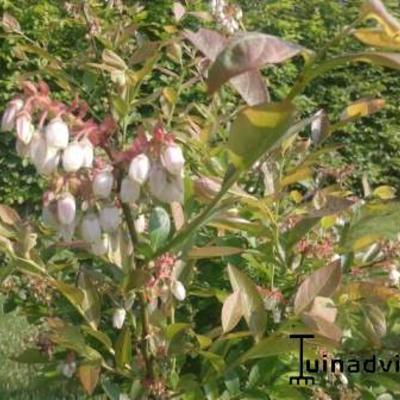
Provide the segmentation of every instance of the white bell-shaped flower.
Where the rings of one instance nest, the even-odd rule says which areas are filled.
[[[79,170],[82,166],[84,161],[84,152],[82,146],[77,142],[71,142],[63,152],[62,161],[63,168],[67,172],[75,172]]]
[[[10,102],[9,102],[7,107],[4,112],[1,121],[1,131],[5,132],[8,131],[12,131],[14,128],[15,121],[17,113],[21,110],[22,110],[24,103],[21,99],[15,99]]]
[[[134,222],[135,229],[138,234],[139,234],[143,233],[146,229],[147,224],[146,219],[144,214],[140,214]]]
[[[46,206],[44,206],[42,210],[42,215],[41,217],[44,224],[50,228],[54,229],[58,229],[59,225],[58,223],[58,219],[54,212],[52,211],[50,207]]]
[[[19,157],[24,158],[29,157],[30,152],[29,148],[30,149],[29,145],[24,143],[20,140],[17,137],[16,144],[16,152]]]
[[[93,164],[94,156],[94,150],[93,146],[91,142],[88,138],[83,138],[79,143],[82,148],[83,154],[83,160],[82,167],[87,168],[92,168]]]
[[[99,213],[100,224],[104,232],[106,232],[110,233],[116,230],[118,227],[120,223],[120,213],[118,208],[114,206],[108,206],[103,208],[102,208]]]
[[[38,172],[44,175],[49,175],[53,173],[57,168],[59,164],[60,158],[60,153],[58,149],[48,147],[47,146],[45,155],[41,164],[37,166]]]
[[[45,134],[48,145],[55,148],[60,149],[64,149],[68,146],[69,138],[69,129],[66,123],[60,118],[53,118],[48,124],[45,129]]]
[[[174,296],[177,300],[182,301],[186,298],[186,291],[184,285],[178,280],[173,280],[171,284],[171,291]]]
[[[182,173],[185,161],[182,151],[180,147],[176,145],[169,145],[164,151],[161,156],[162,162],[168,172],[174,175],[178,175]]]
[[[106,254],[108,254],[107,253],[109,249],[109,239],[108,235],[103,234],[100,240],[96,242],[91,244],[91,250],[95,255],[100,256]]]
[[[168,203],[177,202],[182,203],[184,195],[183,178],[179,175],[171,175],[160,165],[158,165],[150,171],[149,184],[151,194],[159,200],[159,201]]]
[[[167,172],[165,169],[162,165],[157,163],[153,165],[150,171],[149,178],[149,188],[151,193],[154,197],[158,198],[161,193],[164,192],[165,189],[168,184],[167,177],[168,179]]]
[[[60,225],[58,228],[59,233],[64,241],[69,242],[71,241],[74,235],[76,226],[76,221],[73,221],[71,224],[67,225]]]
[[[150,160],[146,155],[142,153],[132,159],[129,168],[129,175],[130,179],[137,183],[142,184],[148,179],[150,168]]]
[[[34,130],[32,123],[31,117],[28,113],[24,112],[20,114],[19,114],[16,119],[16,130],[17,138],[22,142],[25,144],[29,144],[32,138]]]
[[[75,219],[76,213],[76,202],[74,196],[70,193],[65,193],[58,199],[57,204],[57,214],[59,222],[63,225],[69,225],[73,223]]]
[[[400,282],[400,273],[395,266],[391,266],[391,268],[388,275],[389,285],[398,287]]]
[[[96,174],[93,180],[93,192],[96,197],[99,198],[105,199],[109,197],[111,193],[113,185],[114,180],[112,172],[106,169]]]
[[[91,243],[95,243],[101,240],[101,236],[102,236],[100,223],[98,218],[95,213],[90,213],[85,215],[81,223],[81,233],[82,237],[86,242]]]
[[[121,329],[124,323],[126,316],[126,310],[123,308],[118,308],[114,311],[112,320],[113,326],[113,327],[117,329]]]
[[[134,181],[133,181],[127,177],[124,177],[121,183],[120,194],[120,198],[123,203],[131,203],[135,202],[139,199],[140,193],[140,184]]]

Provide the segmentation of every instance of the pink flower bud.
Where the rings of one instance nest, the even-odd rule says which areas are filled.
[[[73,142],[67,146],[63,153],[62,160],[63,167],[66,172],[75,172],[79,170],[82,166],[84,161],[84,153],[83,149],[79,143]]]
[[[104,231],[109,233],[115,231],[118,227],[120,223],[120,215],[119,210],[117,207],[113,206],[108,206],[110,207],[105,207],[101,209],[99,214],[100,224],[103,230]]]
[[[107,235],[103,235],[101,239],[91,245],[91,250],[95,255],[99,256],[103,255],[107,253],[109,248],[109,238]]]
[[[142,185],[148,178],[150,169],[150,160],[146,155],[142,153],[132,159],[129,169],[129,175],[130,179]]]
[[[105,199],[109,197],[111,193],[113,185],[114,180],[113,175],[109,170],[105,169],[97,174],[94,178],[93,183],[93,191],[95,196],[99,198]]]
[[[73,195],[69,193],[65,193],[58,199],[57,204],[57,214],[59,222],[63,225],[68,225],[72,224],[75,219],[76,213],[76,204],[75,199]]]
[[[81,233],[82,237],[86,242],[91,243],[95,243],[101,240],[101,228],[100,223],[98,217],[93,213],[85,215],[82,221],[81,226]]]
[[[53,118],[48,124],[45,129],[45,134],[48,145],[52,147],[60,149],[64,149],[68,146],[69,138],[69,130],[67,124],[60,118]]]
[[[28,113],[24,112],[23,111],[16,119],[16,130],[17,138],[22,142],[25,144],[29,144],[32,138],[34,130],[34,128],[31,121],[31,117]]]
[[[15,99],[8,103],[8,105],[2,117],[1,124],[1,131],[5,132],[8,131],[12,131],[14,128],[15,119],[18,112],[23,108],[24,102],[20,99]]]
[[[174,175],[178,175],[182,173],[185,161],[183,155],[182,151],[180,147],[176,145],[169,145],[164,151],[161,158],[164,165],[168,172]]]
[[[184,286],[181,281],[176,280],[172,282],[171,287],[171,291],[174,296],[177,300],[182,301],[186,298],[186,291]]]
[[[135,202],[139,199],[140,193],[140,184],[134,181],[133,181],[127,177],[126,177],[122,180],[121,185],[120,194],[120,198],[123,203],[131,203]]]
[[[94,151],[93,146],[90,140],[86,138],[83,138],[79,143],[82,148],[83,152],[83,162],[82,167],[87,168],[92,168],[94,156]]]
[[[116,308],[113,314],[113,327],[117,329],[121,329],[124,323],[126,315],[126,310],[123,308]]]

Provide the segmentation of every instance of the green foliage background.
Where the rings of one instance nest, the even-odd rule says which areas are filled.
[[[366,172],[372,185],[389,184],[400,188],[400,157],[396,152],[400,145],[398,112],[399,106],[397,93],[400,82],[399,73],[359,64],[346,69],[338,70],[321,80],[313,82],[299,99],[300,107],[305,115],[325,106],[331,118],[336,119],[343,110],[343,106],[362,97],[383,97],[386,101],[386,107],[376,115],[359,123],[347,125],[344,131],[330,139],[343,145],[339,156],[328,157],[331,164],[336,167],[352,164],[356,167],[349,184],[359,191],[361,175]],[[336,31],[354,19],[357,14],[361,1],[357,0],[309,0],[300,2],[296,0],[270,0],[250,1],[239,1],[244,11],[247,30],[255,30],[279,36],[293,42],[297,42],[310,49],[319,48],[331,38]],[[60,1],[0,0],[0,16],[5,9],[16,17],[27,36],[40,43],[54,56],[64,60],[74,61],[77,54],[85,50],[89,42],[76,40],[84,35],[86,27],[72,21]],[[16,206],[23,216],[38,212],[40,208],[42,185],[32,167],[22,162],[14,152],[14,140],[11,135],[0,134],[0,202]],[[13,48],[13,43],[0,37],[0,110],[4,109],[6,103],[13,95],[22,77],[28,77],[43,67],[36,57],[22,57]],[[284,66],[275,66],[266,70],[265,74],[274,89],[271,94],[274,99],[283,98],[298,75],[300,64],[291,63]],[[158,27],[168,23],[171,17],[170,13],[172,1],[154,1],[148,7],[148,13],[140,17],[149,27],[148,36],[157,35]],[[31,381],[26,379],[33,371],[19,368],[16,364],[6,364],[0,371],[0,389],[5,390],[4,382],[8,382],[11,387],[9,393],[19,386],[24,392]],[[9,314],[6,319],[1,317],[1,323],[7,332],[30,331],[27,322],[14,314]],[[96,92],[95,84],[89,76],[75,75],[72,69],[71,74],[84,88],[88,100],[101,98],[105,94]],[[355,40],[349,39],[331,51],[338,52],[345,48],[349,51],[361,49],[361,45]],[[5,344],[0,343],[0,359],[6,359],[11,353],[1,350],[1,346],[17,351],[13,346],[14,341],[1,334]],[[384,2],[394,14],[400,16],[400,6],[394,1]],[[210,319],[208,302],[204,307],[204,323]],[[149,85],[149,89],[158,87],[161,83],[156,80]],[[206,7],[206,1],[199,1],[199,7]],[[55,88],[52,76],[46,80]],[[214,271],[212,263],[208,263],[207,268]],[[198,304],[199,313],[201,318],[202,304]],[[20,337],[21,344],[25,337]]]

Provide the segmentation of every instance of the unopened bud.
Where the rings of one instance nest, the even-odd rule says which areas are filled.
[[[172,282],[171,287],[171,291],[174,296],[177,300],[182,301],[186,298],[186,291],[184,286],[181,281],[176,280]]]
[[[126,315],[126,310],[123,308],[119,308],[115,310],[113,316],[113,327],[117,329],[121,329],[124,323]]]
[[[134,224],[136,232],[140,234],[144,232],[146,228],[146,224],[147,225],[145,216],[142,214],[138,216],[138,217],[134,222]]]

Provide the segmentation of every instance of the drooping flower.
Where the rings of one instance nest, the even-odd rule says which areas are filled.
[[[109,206],[101,209],[99,213],[100,224],[104,232],[106,232],[110,233],[116,230],[118,227],[120,223],[120,215],[119,210],[117,207],[113,206]]]
[[[131,180],[140,184],[143,184],[148,178],[150,170],[150,161],[148,157],[143,153],[142,153],[132,159],[129,168],[129,176]]]
[[[34,130],[32,123],[31,117],[27,112],[23,112],[17,116],[15,124],[16,126],[16,131],[17,137],[19,140],[25,144],[29,144],[32,138]]]
[[[75,172],[79,170],[82,166],[84,161],[84,153],[83,149],[79,143],[74,142],[69,144],[65,150],[63,151],[62,162],[63,167],[66,172]]]
[[[177,202],[182,203],[184,193],[183,180],[182,176],[176,175],[170,175],[165,169],[162,165],[158,164],[153,166],[150,172],[149,181],[150,193],[160,201],[168,203]]]
[[[173,280],[171,284],[171,291],[174,296],[177,300],[182,301],[186,298],[186,291],[184,285],[178,280]]]
[[[185,161],[182,151],[180,147],[176,145],[169,145],[164,151],[161,157],[163,165],[164,165],[168,172],[174,175],[178,175],[182,173]]]
[[[131,203],[135,202],[139,199],[140,193],[140,184],[134,181],[133,181],[127,177],[124,177],[121,183],[120,196],[122,202],[125,203]]]
[[[86,242],[91,243],[95,243],[101,240],[101,228],[100,224],[99,219],[94,213],[90,213],[85,215],[82,221],[81,226],[81,233],[82,237]]]
[[[79,143],[82,148],[83,154],[83,160],[82,167],[87,168],[91,168],[93,164],[94,154],[94,149],[92,144],[90,140],[86,138],[83,138]]]
[[[91,244],[91,250],[95,255],[99,256],[103,255],[107,253],[109,249],[109,239],[108,235],[103,234],[100,240],[96,242]]]
[[[114,311],[112,320],[113,324],[113,327],[117,329],[121,329],[124,323],[126,316],[126,310],[123,308],[118,308]]]
[[[398,287],[400,283],[400,273],[397,269],[395,265],[391,265],[390,268],[390,270],[388,276],[389,285],[392,286]]]
[[[135,229],[138,234],[143,233],[146,229],[147,223],[144,214],[140,214],[134,222]]]
[[[68,146],[69,138],[69,129],[66,123],[60,118],[53,118],[48,124],[45,129],[45,134],[48,146],[50,146],[59,149],[64,149]]]
[[[110,196],[112,189],[114,180],[112,172],[106,168],[100,172],[95,175],[93,182],[93,192],[96,197],[104,199],[108,198]]]
[[[69,225],[73,223],[75,219],[76,213],[76,202],[74,196],[70,193],[65,193],[58,199],[57,204],[57,214],[59,222],[63,225]]]
[[[34,165],[39,173],[47,175],[53,173],[57,168],[59,163],[60,157],[59,151],[55,148],[49,147],[46,141],[43,136],[39,132],[33,136],[31,143],[29,151],[31,160]]]
[[[9,102],[7,107],[3,114],[1,122],[1,131],[5,132],[8,131],[12,131],[14,128],[16,116],[18,112],[22,110],[24,103],[21,99],[15,99]]]

